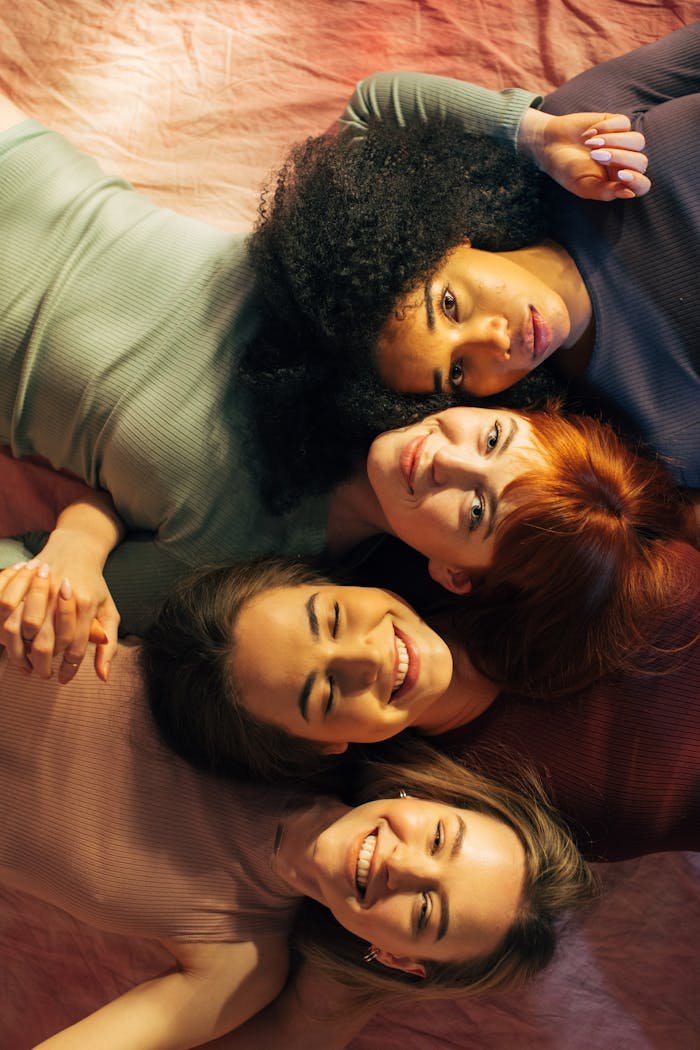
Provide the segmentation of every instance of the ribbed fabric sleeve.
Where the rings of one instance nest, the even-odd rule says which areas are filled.
[[[615,860],[665,850],[700,850],[700,575],[700,554],[684,544],[675,545],[679,601],[659,626],[648,651],[639,658],[639,674],[606,677],[577,697],[547,704],[504,693],[479,718],[452,733],[432,738],[432,742],[495,776],[515,759],[532,764],[541,773],[554,801],[573,826],[582,849],[593,859]]]
[[[270,870],[279,817],[289,800],[288,795],[271,788],[227,783],[198,773],[160,745],[151,724],[137,670],[137,648],[122,645],[107,685],[98,682],[88,660],[67,687],[29,677],[0,661],[0,880],[37,896],[102,929],[128,934],[186,941],[233,941],[283,933],[290,925],[298,901]]]
[[[515,146],[522,116],[526,109],[542,100],[538,97],[520,88],[510,88],[496,92],[459,80],[425,74],[405,72],[386,72],[376,74],[359,82],[340,119],[340,124],[357,137],[365,133],[369,119],[374,118],[401,126],[417,121],[424,123],[437,118],[454,117],[460,121],[465,131],[474,134],[482,134]]]
[[[700,23],[696,23],[638,50],[583,73],[544,99],[543,110],[557,114],[580,110],[624,111],[646,138],[653,189],[640,200],[607,204],[583,201],[552,186],[551,205],[556,237],[572,255],[591,297],[596,327],[595,347],[585,377],[575,390],[594,411],[600,404],[634,438],[640,438],[666,457],[679,484],[700,487],[700,296],[697,289],[700,270],[700,194],[698,190],[698,152],[700,140]]]
[[[38,454],[94,485],[108,489],[126,526],[144,534],[130,537],[109,562],[106,575],[126,630],[138,632],[150,618],[155,601],[188,567],[273,553],[312,556],[323,550],[328,500],[310,500],[279,519],[265,513],[259,500],[249,404],[231,378],[238,348],[252,334],[256,313],[246,240],[154,206],[121,179],[105,176],[94,162],[34,121],[25,121],[0,136],[0,376],[0,442],[10,444],[16,455]]]

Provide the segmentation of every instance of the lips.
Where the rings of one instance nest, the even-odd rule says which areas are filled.
[[[399,467],[404,478],[410,495],[414,495],[414,484],[416,473],[423,447],[427,438],[427,433],[411,439],[404,447],[401,452],[399,460]]]
[[[539,360],[550,347],[552,339],[552,332],[551,328],[534,306],[530,306],[530,312],[532,321],[533,339],[533,346],[532,357],[533,361]]]
[[[394,686],[389,703],[395,703],[411,690],[418,679],[420,671],[420,655],[413,640],[394,625],[396,655],[394,671]]]

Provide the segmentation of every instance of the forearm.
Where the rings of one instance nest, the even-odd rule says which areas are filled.
[[[375,1011],[373,1007],[361,1007],[354,1002],[347,991],[329,979],[303,968],[288,984],[278,997],[239,1028],[217,1040],[206,1044],[203,1050],[261,1050],[307,1050],[311,1047],[322,1047],[326,1050],[343,1050],[368,1022]]]
[[[65,507],[58,515],[55,527],[49,539],[48,547],[55,539],[67,540],[75,544],[79,543],[84,551],[92,556],[103,567],[109,555],[125,535],[125,528],[107,495],[96,491],[85,492],[80,500]]]
[[[458,118],[466,132],[484,135],[515,146],[521,121],[528,108],[539,101],[538,96],[517,87],[495,92],[461,80],[416,73],[389,73],[375,74],[359,82],[340,119],[340,125],[349,129],[354,136],[363,136],[370,118],[375,118],[402,126],[417,121],[425,123],[432,119],[449,116]]]

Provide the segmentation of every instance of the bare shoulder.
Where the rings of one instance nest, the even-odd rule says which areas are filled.
[[[5,96],[0,93],[0,132],[4,131],[27,119],[27,115]]]

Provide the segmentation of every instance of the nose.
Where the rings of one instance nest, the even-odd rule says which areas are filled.
[[[340,681],[344,692],[355,692],[369,688],[377,681],[386,660],[373,635],[360,639],[355,638],[344,640],[343,644],[337,646],[332,662],[333,671]]]
[[[420,851],[408,848],[404,843],[399,843],[385,860],[387,889],[391,892],[411,891],[417,888],[424,889],[427,881],[431,878],[430,861],[428,857]]]
[[[484,316],[479,323],[475,334],[478,341],[500,353],[507,352],[510,348],[510,337],[507,319],[502,315],[495,314]]]
[[[446,486],[453,485],[468,488],[473,488],[484,481],[484,464],[479,462],[478,458],[462,444],[456,444],[447,440],[434,452],[431,468],[434,483],[439,486]]]

